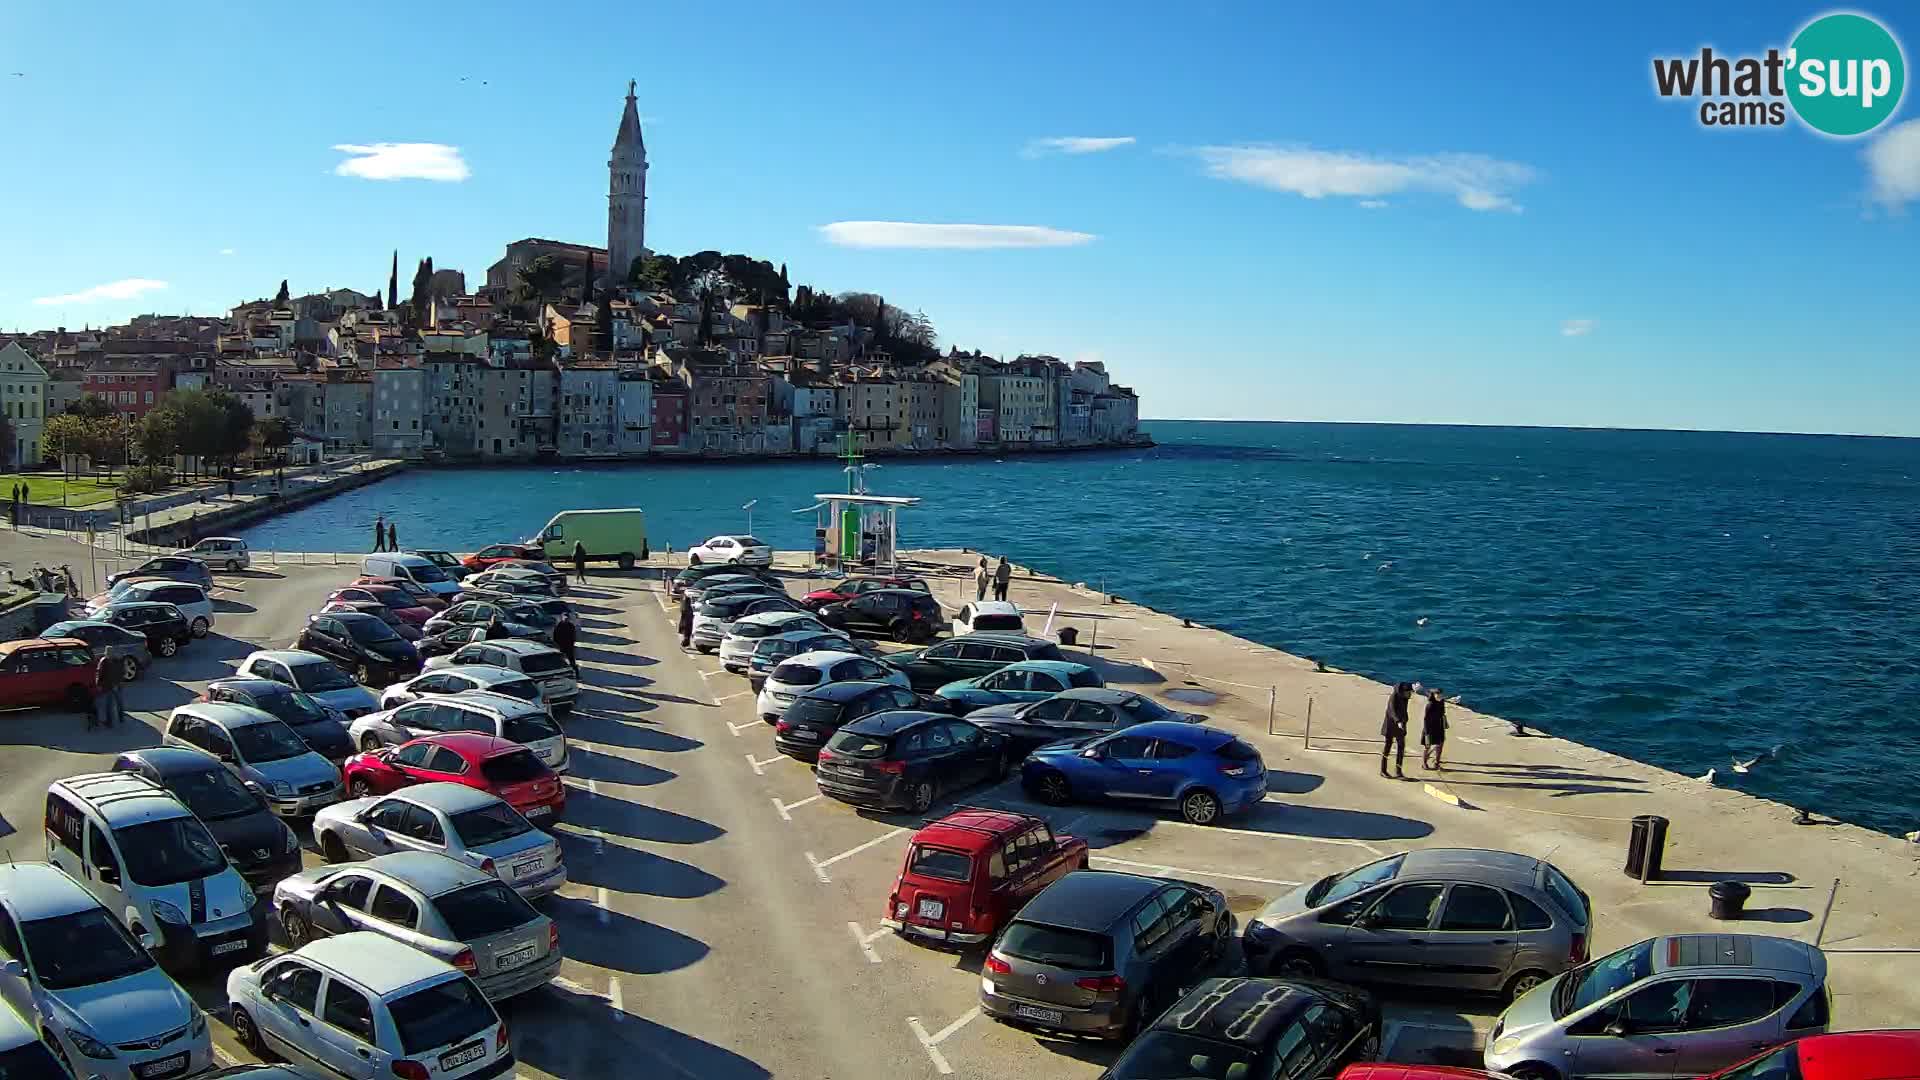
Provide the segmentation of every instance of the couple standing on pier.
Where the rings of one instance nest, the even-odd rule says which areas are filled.
[[[1012,572],[1008,559],[1003,554],[996,568],[990,571],[987,558],[982,555],[974,573],[977,588],[976,601],[985,600],[990,581],[993,587],[994,599],[1002,601],[1006,600]]]
[[[1409,701],[1415,691],[1413,683],[1401,682],[1394,687],[1387,706],[1381,731],[1384,740],[1380,770],[1382,777],[1405,779],[1404,760],[1406,738],[1409,721]],[[1445,771],[1441,762],[1447,726],[1446,705],[1441,689],[1428,689],[1421,740],[1423,768]],[[1388,773],[1388,761],[1392,756],[1394,765],[1394,774]]]

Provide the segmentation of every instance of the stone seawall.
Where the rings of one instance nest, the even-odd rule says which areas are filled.
[[[187,504],[144,519],[127,536],[136,543],[165,547],[171,545],[183,526],[197,538],[232,531],[268,518],[324,500],[340,493],[377,482],[409,468],[408,461],[387,460],[368,463],[321,483],[277,493],[259,494],[205,504]]]

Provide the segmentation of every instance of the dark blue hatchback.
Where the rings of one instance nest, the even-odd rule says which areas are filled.
[[[1172,721],[1155,721],[1127,727],[1110,735],[1042,747],[1033,752],[1022,765],[1022,786],[1042,801],[1058,805],[1074,801],[1105,801],[1177,807],[1183,819],[1194,824],[1210,824],[1260,803],[1266,794],[1267,776],[1259,751],[1233,734],[1209,727]]]
[[[952,716],[920,710],[897,709],[864,716],[842,726],[818,755],[815,777],[820,793],[860,806],[925,813],[941,793],[983,781],[998,781],[1010,768],[1006,739]]]

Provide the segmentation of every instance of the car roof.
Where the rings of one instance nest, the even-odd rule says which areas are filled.
[[[529,714],[548,715],[544,705],[488,690],[471,690],[452,695],[445,700],[467,703],[478,706],[492,713],[509,718]],[[438,669],[459,671],[461,665],[450,668]],[[530,681],[526,675],[518,677]]]
[[[451,974],[459,974],[450,965],[395,939],[368,931],[354,931],[313,941],[287,955],[306,960],[345,976],[383,998],[427,981],[438,981]]]
[[[293,688],[283,683],[255,676],[231,676],[210,681],[207,685],[207,689],[211,690],[216,688],[237,690],[251,694],[262,694],[274,696],[296,692]]]
[[[267,723],[279,723],[278,718],[258,708],[226,702],[191,702],[174,709],[175,713],[185,713],[220,725],[225,728],[236,729]]]
[[[446,747],[471,760],[480,760],[504,751],[525,749],[521,744],[482,733],[464,732],[439,733],[423,736],[413,741]]]
[[[336,611],[326,613],[349,626],[364,622],[386,626],[385,621],[376,616],[361,611]]]
[[[957,810],[920,828],[913,836],[914,842],[932,843],[967,850],[982,850],[991,846],[994,839],[1020,833],[1043,820],[1013,811],[970,807]]]
[[[133,773],[99,772],[68,777],[55,782],[94,808],[113,828],[193,816],[183,803],[153,781]]]
[[[962,642],[984,642],[994,644],[1012,645],[1027,648],[1039,645],[1049,645],[1054,643],[1046,639],[1018,633],[983,631],[977,631],[972,633],[956,636],[948,639],[945,643]]]
[[[504,649],[522,656],[536,655],[559,651],[551,646],[540,643],[518,639],[494,639],[485,642],[487,645]]]
[[[24,638],[10,641],[0,642],[0,656],[5,656],[17,651],[29,648],[50,648],[68,646],[87,648],[87,644],[78,638]]]
[[[1763,935],[1737,934],[1694,934],[1670,936],[1654,939],[1652,953],[1655,970],[1703,967],[1766,969],[1810,975],[1824,973],[1826,965],[1824,957],[1816,947],[1794,940]]]
[[[1050,673],[1065,674],[1083,670],[1092,670],[1086,665],[1075,662],[1040,659],[1020,660],[1002,667],[997,671],[1041,671]]]
[[[1181,1033],[1253,1049],[1263,1047],[1310,1005],[1327,1000],[1323,994],[1311,988],[1272,978],[1211,978],[1203,981],[1150,1025],[1153,1029]]]
[[[436,781],[400,788],[387,796],[413,802],[451,814],[488,806],[500,802],[499,798],[481,789],[453,783]]]
[[[175,607],[171,602],[144,600],[118,600],[101,607],[101,611],[158,609],[171,609]]]
[[[1083,700],[1118,706],[1126,704],[1136,699],[1143,699],[1145,696],[1133,691],[1103,687],[1074,687],[1060,692],[1052,696],[1068,700]],[[1058,665],[1070,668],[1085,666],[1069,663]]]
[[[1216,749],[1237,738],[1233,733],[1204,725],[1166,720],[1157,720],[1136,724],[1122,729],[1117,733],[1134,736],[1161,739],[1205,750]]]
[[[1338,1080],[1492,1080],[1493,1075],[1479,1070],[1449,1066],[1374,1061],[1352,1063],[1339,1072]]]
[[[382,558],[400,565],[431,565],[430,560],[419,554],[408,552],[393,554],[389,553],[371,556],[373,558]]]
[[[45,636],[63,628],[96,627],[103,627],[125,633],[124,629],[108,621],[95,618],[69,619],[54,623],[41,632],[40,639],[44,641],[50,641],[58,638],[72,636],[67,634],[57,634],[52,637]]]
[[[920,726],[928,721],[955,719],[950,714],[910,708],[884,710],[861,717],[843,726],[842,730],[852,731],[858,734],[877,735],[892,735]]]
[[[249,654],[242,663],[248,664],[257,659],[281,663],[291,667],[309,665],[315,663],[331,663],[326,657],[304,650],[259,650]]]
[[[1081,870],[1070,873],[1042,891],[1019,912],[1018,921],[1044,924],[1069,929],[1104,932],[1142,900],[1164,886],[1166,882],[1156,878],[1110,871]]]
[[[816,669],[824,669],[849,658],[858,658],[861,654],[839,649],[817,649],[795,655],[786,659],[783,663],[793,663]],[[772,637],[762,641],[781,640],[781,637]],[[799,634],[809,633],[809,631],[795,631]],[[820,636],[817,631],[811,631],[815,636]],[[836,683],[827,685],[842,685]]]
[[[925,591],[901,587],[885,588],[870,590],[862,594],[863,597],[868,596],[895,595],[909,597],[919,600],[933,600],[932,594]]]
[[[1920,1038],[1920,1029],[1858,1031],[1817,1035],[1799,1039],[1796,1044],[1801,1076],[1806,1080],[1893,1080],[1920,1075]]]
[[[60,916],[101,906],[78,882],[51,864],[35,861],[0,864],[0,895],[5,897],[17,920],[26,921]]]
[[[894,684],[869,681],[854,680],[834,682],[811,688],[803,692],[799,697],[842,703],[853,700],[876,688],[889,687]]]
[[[1022,614],[1021,609],[1017,605],[1007,601],[986,600],[972,602],[971,606],[976,614],[1005,614],[1018,615]]]
[[[1543,863],[1533,857],[1499,850],[1466,848],[1430,848],[1407,851],[1396,878],[1431,877],[1506,885],[1510,887],[1532,885]]]
[[[195,748],[171,746],[156,746],[129,750],[122,753],[120,758],[137,760],[151,766],[164,778],[193,773],[200,773],[225,769],[225,765],[208,753]]]
[[[806,611],[789,609],[755,613],[736,621],[736,625],[743,622],[750,622],[759,625],[776,625],[782,622],[805,618],[814,618],[813,613]]]
[[[514,680],[526,681],[528,677],[524,673],[495,665],[479,664],[458,666],[457,673],[488,685]],[[447,673],[443,668],[422,674],[443,674]]]
[[[174,578],[145,578],[133,582],[129,585],[128,592],[152,590],[162,588],[189,588],[199,590],[204,594],[206,590],[197,582],[185,581]]]

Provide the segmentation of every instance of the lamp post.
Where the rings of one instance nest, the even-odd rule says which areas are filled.
[[[753,531],[752,525],[753,521],[752,512],[758,500],[752,499],[745,503],[742,508],[747,514],[747,532],[750,536]]]

